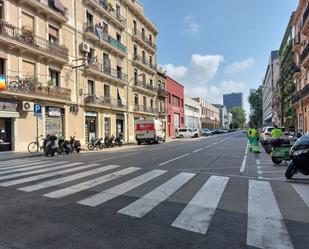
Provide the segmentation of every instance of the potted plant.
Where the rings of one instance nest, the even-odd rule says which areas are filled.
[[[51,80],[50,79],[47,83],[48,87],[51,88],[54,86],[54,82]]]
[[[21,32],[21,38],[25,41],[31,43],[33,43],[34,39],[34,36],[33,31],[28,29],[24,26],[23,25]]]

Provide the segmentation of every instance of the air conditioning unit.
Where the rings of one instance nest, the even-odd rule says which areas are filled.
[[[33,102],[23,101],[22,104],[22,110],[26,112],[33,112],[34,110],[34,104]]]
[[[90,45],[87,43],[83,42],[82,44],[81,42],[80,48],[81,52],[88,53],[90,53]]]

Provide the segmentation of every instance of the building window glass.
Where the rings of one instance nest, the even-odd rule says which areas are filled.
[[[50,77],[51,82],[53,82],[53,86],[55,86],[59,87],[60,85],[60,72],[52,69],[49,69]]]
[[[1,58],[0,59],[0,75],[5,75],[5,60]]]
[[[93,26],[93,15],[91,14],[87,11],[86,14],[86,20],[88,24],[92,24]]]
[[[135,94],[134,97],[134,102],[135,106],[138,106],[139,104],[138,94]]]
[[[105,137],[110,137],[111,135],[111,119],[109,118],[104,118],[104,123]]]
[[[0,20],[3,20],[4,18],[4,2],[2,1],[0,1]]]
[[[49,26],[49,42],[53,44],[58,44],[59,42],[59,30],[56,28],[50,25]]]
[[[94,81],[90,80],[88,80],[88,94],[90,95],[94,95],[95,93],[94,85]]]
[[[172,96],[172,104],[175,106],[180,106],[180,99],[176,96]]]
[[[105,98],[109,99],[110,97],[110,85],[104,84],[104,98]]]

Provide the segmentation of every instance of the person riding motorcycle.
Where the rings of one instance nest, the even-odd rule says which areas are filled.
[[[277,127],[279,126],[274,126],[274,128],[271,133],[272,138],[275,139],[281,139],[281,138],[283,134],[281,129],[279,128]]]

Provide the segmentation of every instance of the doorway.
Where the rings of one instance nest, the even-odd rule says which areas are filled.
[[[10,118],[0,118],[0,152],[7,151],[11,151],[12,149],[12,119]]]
[[[116,125],[116,134],[117,138],[120,134],[124,134],[124,116],[119,114],[118,116],[117,114]]]
[[[93,139],[97,139],[96,138],[97,133],[96,135],[97,118],[93,116],[86,116],[85,119],[85,138],[87,143],[91,142]]]

